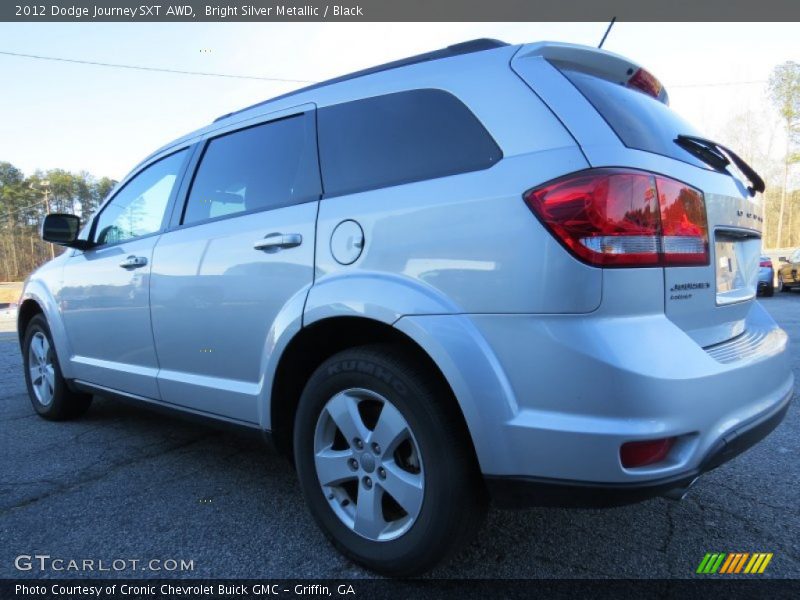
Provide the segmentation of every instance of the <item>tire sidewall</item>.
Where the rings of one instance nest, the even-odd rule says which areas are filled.
[[[59,412],[64,401],[64,384],[53,341],[47,322],[41,315],[37,315],[31,321],[26,330],[23,346],[23,359],[25,380],[29,396],[32,404],[37,413],[43,416],[49,416]],[[31,341],[37,332],[43,333],[47,339],[49,344],[48,354],[54,367],[54,389],[53,398],[50,404],[46,406],[39,401],[34,392],[30,374],[29,363],[30,347]]]
[[[323,531],[363,562],[382,565],[390,569],[393,562],[419,552],[423,546],[433,552],[446,543],[446,528],[440,526],[439,520],[448,513],[452,490],[447,484],[453,480],[444,438],[436,433],[436,413],[425,408],[424,399],[430,400],[430,392],[397,369],[379,360],[365,356],[355,359],[339,355],[324,363],[311,378],[301,398],[295,429],[295,459],[304,495]],[[318,481],[314,459],[314,434],[319,416],[324,406],[335,394],[350,388],[362,388],[374,391],[386,398],[399,410],[410,426],[420,451],[425,478],[423,504],[417,519],[408,531],[398,538],[386,541],[374,541],[364,538],[347,527],[331,509]]]

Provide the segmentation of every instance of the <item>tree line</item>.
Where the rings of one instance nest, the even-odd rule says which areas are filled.
[[[84,223],[88,220],[116,184],[115,180],[105,177],[97,178],[85,171],[74,173],[59,169],[38,171],[28,176],[9,162],[0,162],[0,281],[16,281],[24,279],[29,273],[62,250],[41,240],[40,229],[43,218],[47,213],[64,212],[79,215]]]
[[[764,221],[762,239],[763,247],[769,249],[788,249],[800,246],[800,175],[798,167],[800,163],[800,63],[788,61],[775,67],[770,76],[766,91],[768,101],[758,110],[750,110],[734,116],[723,130],[715,133],[714,137],[737,152],[762,175],[766,182],[767,188],[763,198],[764,210]]]

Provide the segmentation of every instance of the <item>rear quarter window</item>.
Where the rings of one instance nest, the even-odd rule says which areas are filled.
[[[561,65],[555,64],[561,71],[595,108],[627,147],[670,157],[706,169],[707,165],[673,142],[679,134],[698,136],[702,135],[694,127],[666,105],[642,92],[626,87],[622,84],[610,81]]]
[[[502,158],[502,152],[488,132],[467,107],[453,95],[441,90],[422,89],[368,98],[318,109],[318,130],[321,166],[325,195],[334,196],[490,168]]]

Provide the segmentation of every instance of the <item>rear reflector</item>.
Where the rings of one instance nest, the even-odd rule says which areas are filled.
[[[623,443],[620,449],[620,457],[623,467],[628,468],[632,468],[644,466],[656,463],[664,460],[674,444],[676,438],[673,437],[669,438]]]
[[[701,192],[687,185],[662,176],[640,171],[602,168],[583,171],[567,176],[526,192],[523,197],[530,209],[568,250],[589,264],[606,267],[704,265],[709,261],[708,234],[704,199]]]

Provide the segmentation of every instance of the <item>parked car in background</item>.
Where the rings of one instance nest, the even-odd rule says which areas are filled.
[[[594,48],[548,42],[517,46],[481,39],[315,85],[230,114],[154,152],[122,181],[81,232],[75,215],[47,215],[42,237],[70,248],[35,272],[25,284],[18,325],[29,394],[36,413],[51,421],[77,417],[89,408],[93,394],[137,400],[264,432],[294,461],[307,506],[324,533],[350,558],[385,575],[419,574],[462,546],[479,525],[489,496],[511,505],[609,506],[662,495],[679,499],[699,476],[750,447],[776,427],[787,411],[794,387],[785,334],[755,298],[761,245],[763,180],[735,153],[703,137],[668,106],[667,92],[655,77],[627,58]]]
[[[757,293],[768,297],[774,295],[774,280],[775,274],[771,258],[767,256],[761,256],[759,264],[759,273],[757,287]]]
[[[789,258],[783,257],[779,258],[780,263],[777,276],[778,282],[778,290],[785,292],[791,291],[795,287],[800,287],[800,247],[791,254]]]

